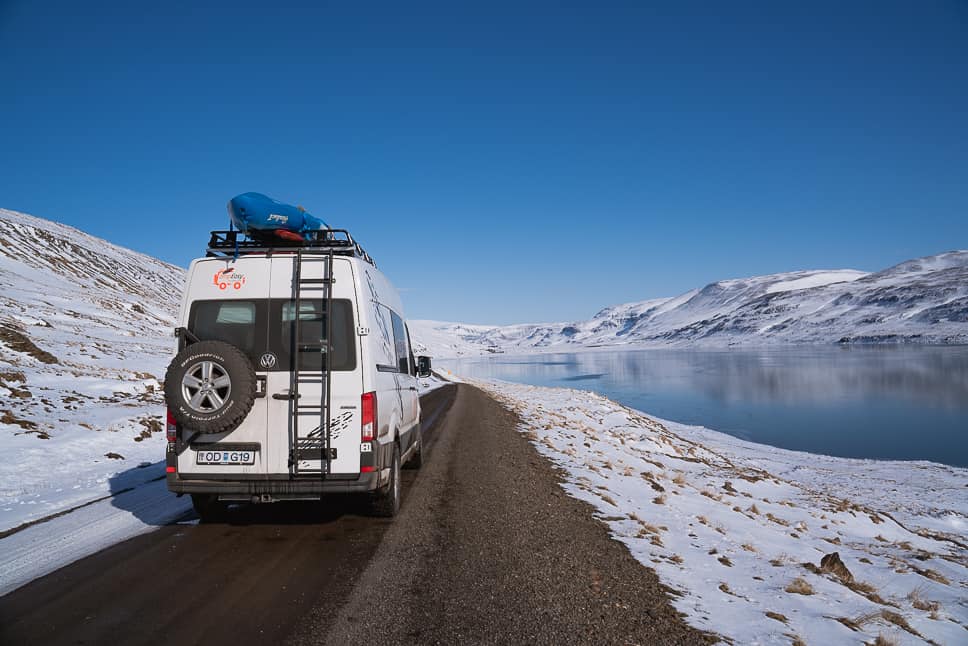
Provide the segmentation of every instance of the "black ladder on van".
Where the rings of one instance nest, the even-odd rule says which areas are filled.
[[[331,446],[331,368],[333,251],[299,247],[295,253],[293,279],[293,316],[291,346],[291,409],[289,469],[292,477],[324,477],[330,470],[330,463],[336,457]],[[322,316],[324,323],[320,330],[322,338],[303,339],[303,305],[306,301],[311,304],[309,311],[311,320],[318,320],[316,316]],[[313,353],[322,354],[321,370],[303,369],[304,357]],[[309,393],[301,392],[301,386],[319,385],[319,397],[308,397]]]

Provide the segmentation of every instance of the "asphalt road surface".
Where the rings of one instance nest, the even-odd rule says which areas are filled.
[[[167,526],[94,554],[0,598],[0,644],[195,644],[239,646],[252,643],[329,644],[660,644],[709,643],[709,637],[685,625],[669,603],[669,591],[593,518],[592,508],[563,494],[554,470],[515,429],[518,419],[476,388],[452,384],[422,397],[426,461],[421,471],[404,471],[402,510],[393,521],[368,517],[358,499],[333,497],[318,503],[282,503],[233,509],[226,523]]]

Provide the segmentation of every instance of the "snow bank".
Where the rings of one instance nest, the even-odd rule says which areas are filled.
[[[677,594],[673,602],[692,624],[743,644],[788,644],[797,637],[811,644],[866,642],[882,634],[903,643],[963,643],[968,636],[968,550],[968,470],[921,462],[904,463],[835,458],[789,451],[750,443],[711,430],[660,421],[592,393],[495,382],[474,382],[521,416],[522,430],[543,454],[566,470],[565,491],[595,506],[617,540],[622,541],[642,564],[654,569]],[[837,552],[850,576],[820,570],[822,557]]]

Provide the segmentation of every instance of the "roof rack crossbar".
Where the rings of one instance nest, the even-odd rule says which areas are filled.
[[[235,256],[252,253],[293,252],[297,249],[303,249],[303,253],[332,252],[336,255],[343,255],[361,258],[375,267],[375,263],[366,251],[355,241],[346,229],[321,229],[308,232],[305,240],[291,240],[279,238],[268,232],[263,235],[249,235],[236,230],[212,230],[206,253],[210,257]]]

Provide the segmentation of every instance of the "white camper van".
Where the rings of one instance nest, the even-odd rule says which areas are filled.
[[[394,516],[400,505],[400,465],[420,466],[422,455],[417,374],[430,375],[429,358],[414,359],[399,294],[347,231],[323,228],[308,239],[251,239],[236,231],[213,231],[206,257],[191,262],[178,320],[179,350],[166,372],[165,392],[168,409],[167,483],[170,491],[190,495],[202,520],[221,517],[229,503],[321,498],[328,493],[369,493],[376,514]]]

